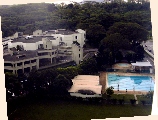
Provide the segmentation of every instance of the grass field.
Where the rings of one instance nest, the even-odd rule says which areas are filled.
[[[57,101],[52,100],[54,101],[48,101],[50,102],[45,101],[38,103],[34,103],[26,105],[16,110],[13,114],[9,116],[9,120],[82,120],[99,119],[112,118],[127,117],[140,116],[144,116],[151,115],[151,112],[152,106],[147,105],[147,106],[138,105],[134,106],[130,105],[108,105],[100,103],[95,103],[95,104],[84,102],[64,101]]]

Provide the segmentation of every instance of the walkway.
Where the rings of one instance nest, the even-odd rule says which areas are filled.
[[[136,101],[137,99],[136,104],[138,104],[138,101],[135,93],[134,96]]]

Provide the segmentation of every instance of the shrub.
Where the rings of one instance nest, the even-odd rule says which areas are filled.
[[[146,102],[147,101],[143,100],[141,101],[144,106],[146,103]]]
[[[137,100],[133,99],[130,99],[131,104],[134,105],[135,105]]]
[[[124,99],[120,99],[118,100],[120,105],[124,104]]]

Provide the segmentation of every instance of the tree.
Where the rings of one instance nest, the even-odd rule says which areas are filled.
[[[85,74],[92,75],[96,73],[98,73],[97,63],[95,59],[96,58],[90,58],[84,61],[79,65],[79,69],[81,69],[81,73],[79,74],[84,74],[87,75]]]
[[[20,94],[21,86],[20,82],[17,75],[10,73],[5,73],[5,84],[6,90],[8,90],[16,95],[19,95]]]
[[[86,23],[82,23],[78,24],[78,29],[80,26],[81,29],[85,29],[87,31],[86,36],[87,39],[89,44],[95,47],[98,47],[101,40],[105,37],[106,33],[106,31],[102,25],[94,23],[95,24],[90,23],[92,24]]]
[[[113,88],[114,89],[111,85],[111,87],[109,87],[106,89],[106,93],[107,97],[111,97],[112,94],[114,94]]]
[[[110,27],[106,34],[108,35],[106,36],[110,36],[111,34],[118,33],[125,39],[130,40],[128,41],[134,44],[137,42],[139,42],[139,43],[145,40],[147,40],[148,32],[148,31],[143,28],[143,27],[136,23],[130,23],[116,22],[118,23],[114,23],[114,25]]]
[[[53,92],[53,93],[58,94],[64,94],[69,91],[67,90],[70,89],[73,84],[71,79],[67,79],[64,75],[59,74],[55,79],[53,82],[51,88],[52,86]]]
[[[104,56],[102,57],[106,59],[103,60],[107,59],[106,65],[107,64],[113,65],[111,64],[115,63],[116,59],[122,60],[120,59],[122,59],[121,55],[119,51],[121,49],[130,49],[131,46],[130,45],[128,40],[123,38],[123,36],[122,35],[118,33],[113,33],[115,34],[111,34],[107,36],[107,37],[102,40],[100,45],[99,52]],[[119,55],[121,56],[118,56]]]

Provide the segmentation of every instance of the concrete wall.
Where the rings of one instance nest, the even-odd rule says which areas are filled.
[[[83,48],[81,47],[76,46],[78,45],[72,44],[72,54],[73,52],[72,56],[73,60],[77,63],[75,64],[80,64],[83,59]]]
[[[23,43],[24,49],[25,50],[37,50],[38,48],[37,44],[35,43]]]
[[[23,45],[25,43],[19,42],[14,43],[8,42],[8,48],[12,48],[15,47],[16,49],[17,45]]]
[[[42,35],[42,30],[37,30],[33,32],[33,36],[37,36]]]

